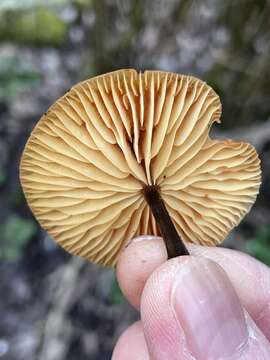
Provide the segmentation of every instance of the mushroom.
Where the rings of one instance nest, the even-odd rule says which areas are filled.
[[[169,257],[187,252],[184,243],[215,245],[221,243],[231,229],[238,224],[254,202],[260,185],[260,162],[253,146],[243,142],[212,140],[209,136],[210,127],[215,122],[220,122],[221,106],[218,95],[204,82],[194,77],[159,71],[146,71],[142,73],[129,69],[105,74],[79,83],[53,104],[36,125],[25,147],[20,166],[20,176],[24,192],[29,205],[39,222],[58,243],[70,253],[84,257],[95,263],[115,266],[121,250],[132,237],[141,234],[157,235],[162,234],[165,239]]]

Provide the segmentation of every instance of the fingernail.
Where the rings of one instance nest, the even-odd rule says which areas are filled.
[[[143,236],[138,236],[128,241],[125,247],[128,247],[131,243],[135,243],[143,241],[148,241],[161,239],[160,237],[149,235],[141,235]]]
[[[231,356],[241,350],[247,341],[248,337],[248,332],[243,309],[240,303],[237,295],[226,274],[223,269],[213,262],[200,258],[190,257],[183,264],[176,277],[172,289],[172,298],[171,298],[173,310],[178,321],[185,334],[187,346],[192,355],[199,360],[212,360]]]

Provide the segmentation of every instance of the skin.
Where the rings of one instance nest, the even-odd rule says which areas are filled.
[[[145,236],[134,239],[122,252],[117,267],[117,278],[124,295],[131,304],[140,311],[141,321],[135,323],[124,332],[116,344],[112,358],[114,360],[153,360],[172,360],[176,359],[191,360],[253,360],[270,359],[270,269],[265,265],[245,254],[233,250],[218,248],[210,248],[192,245],[187,248],[192,256],[184,256],[168,260],[165,247],[161,238]]]

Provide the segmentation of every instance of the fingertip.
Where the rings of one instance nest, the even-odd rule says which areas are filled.
[[[148,360],[150,359],[145,340],[143,332],[142,325],[140,320],[129,327],[120,337],[113,351],[112,360]]]
[[[119,258],[116,270],[117,278],[121,289],[123,293],[128,300],[135,308],[139,309],[140,305],[140,300],[144,285],[151,273],[160,265],[167,260],[167,253],[162,239],[158,237],[148,236],[142,236],[133,239],[125,249],[124,249]]]

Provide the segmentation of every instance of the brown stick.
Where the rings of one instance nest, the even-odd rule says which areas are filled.
[[[169,259],[175,257],[183,255],[189,255],[189,253],[177,231],[169,215],[164,203],[162,199],[159,191],[159,187],[155,185],[146,186],[143,191],[144,196],[154,216],[165,243]]]

